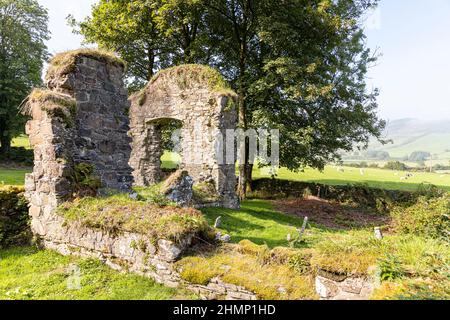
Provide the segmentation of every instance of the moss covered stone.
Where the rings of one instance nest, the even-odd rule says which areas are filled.
[[[77,50],[69,51],[57,54],[50,60],[50,62],[47,74],[47,80],[57,75],[62,75],[67,74],[74,71],[76,65],[76,61],[78,57],[84,57],[94,59],[124,68],[126,67],[126,63],[121,59],[114,53],[106,50],[94,49],[79,49]]]
[[[180,87],[180,88],[185,89],[190,87],[194,84],[205,84],[209,90],[226,94],[235,95],[228,83],[218,71],[208,66],[195,64],[188,64],[174,67],[163,70],[156,74],[150,81],[149,85],[151,85],[157,81],[162,81],[175,80]]]
[[[47,113],[51,117],[58,118],[69,127],[73,126],[77,111],[77,107],[76,100],[69,95],[46,89],[34,89],[28,97],[28,101],[24,106],[22,111],[25,115],[33,115],[33,108],[39,108]]]
[[[262,299],[279,300],[298,300],[317,299],[311,277],[297,272],[287,264],[278,263],[277,261],[262,259],[264,257],[270,257],[270,251],[267,247],[254,245],[248,241],[244,241],[237,245],[224,245],[209,255],[187,257],[179,261],[177,265],[181,272],[181,277],[185,280],[195,284],[206,285],[214,278],[218,277],[223,281],[238,286],[242,286],[251,291],[257,294],[258,298]]]
[[[209,229],[208,224],[202,213],[194,209],[190,208],[185,209],[173,207],[162,207],[146,202],[133,200],[126,194],[100,198],[85,198],[62,204],[58,209],[58,214],[64,217],[67,223],[77,222],[86,227],[97,229],[113,233],[130,232],[144,235],[155,240],[163,239],[176,242],[184,240],[187,236],[196,234],[200,235]]]

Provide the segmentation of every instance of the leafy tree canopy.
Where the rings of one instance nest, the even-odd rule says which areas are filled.
[[[23,131],[25,118],[19,114],[18,107],[34,86],[40,86],[43,63],[47,57],[47,49],[44,42],[49,38],[49,32],[47,28],[48,15],[46,10],[38,4],[37,0],[0,0],[0,131],[1,153],[9,151],[11,138]]]

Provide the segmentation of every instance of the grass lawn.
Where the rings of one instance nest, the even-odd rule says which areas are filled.
[[[1,168],[0,166],[0,186],[5,185],[23,186],[24,184],[25,178],[25,174],[31,172],[31,169],[9,169]]]
[[[28,136],[24,135],[20,135],[22,136],[17,137],[12,140],[12,146],[15,147],[22,147],[26,149],[31,149],[31,148]]]
[[[195,296],[183,291],[167,288],[157,284],[150,279],[134,275],[127,275],[114,271],[103,265],[100,261],[89,259],[83,259],[72,257],[66,257],[50,251],[39,251],[33,247],[0,250],[0,300],[12,299],[17,300],[91,300],[95,299],[102,300],[158,300],[181,299],[193,299]],[[80,277],[79,287],[75,277],[78,273]]]
[[[371,187],[385,189],[396,190],[415,191],[420,184],[427,183],[441,187],[446,190],[450,191],[450,175],[442,175],[434,173],[413,173],[414,176],[405,181],[400,179],[407,173],[380,169],[364,169],[364,175],[361,175],[360,169],[344,167],[344,172],[339,172],[336,167],[331,166],[327,166],[323,172],[312,169],[307,169],[303,172],[295,173],[283,168],[279,170],[278,178],[285,180],[315,182],[330,185],[343,185],[355,183],[363,183],[367,184]],[[254,178],[258,178],[271,177],[263,170],[255,169],[254,174]]]
[[[303,221],[296,217],[283,214],[275,211],[270,203],[258,200],[246,201],[242,203],[241,210],[237,211],[228,209],[218,208],[205,208],[201,210],[205,214],[210,225],[214,225],[215,220],[220,216],[222,217],[221,231],[228,233],[232,236],[233,242],[237,243],[242,240],[247,239],[257,244],[266,244],[270,247],[283,246],[288,246],[287,235],[296,233],[296,229],[302,226]]]
[[[301,256],[310,256],[310,270],[318,268],[339,274],[365,275],[378,277],[381,281],[375,292],[374,299],[450,299],[450,247],[443,241],[424,238],[419,236],[395,234],[386,234],[382,241],[375,240],[372,228],[353,230],[332,230],[316,225],[309,226],[301,241],[295,245]],[[302,219],[277,212],[269,202],[256,200],[243,202],[241,210],[237,211],[214,208],[210,208],[202,210],[212,224],[218,216],[222,217],[221,232],[231,234],[233,244],[247,239],[259,245],[267,245],[269,249],[277,250],[277,247],[288,247],[287,234],[295,235],[295,228],[301,227]],[[218,256],[186,258],[185,264],[190,268],[191,275],[195,278],[196,272],[209,274],[224,273],[209,266],[220,265],[225,261],[237,261],[246,257],[226,253]],[[251,278],[258,283],[265,283],[268,287],[271,281],[270,274],[262,274],[242,269],[246,265],[243,261],[241,267],[226,263],[231,266],[230,275],[225,274],[232,281],[245,281]],[[299,266],[291,261],[295,270]],[[269,273],[271,268],[266,268]]]

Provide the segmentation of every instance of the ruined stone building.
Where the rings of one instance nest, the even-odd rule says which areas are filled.
[[[236,178],[234,164],[226,164],[225,157],[225,148],[223,142],[227,129],[235,129],[237,120],[234,106],[235,94],[226,88],[224,81],[218,72],[208,67],[196,65],[186,65],[165,70],[156,75],[143,91],[131,97],[131,109],[130,113],[131,125],[130,134],[133,138],[132,151],[130,163],[134,170],[133,175],[136,186],[148,186],[161,181],[164,176],[161,167],[161,157],[163,153],[162,138],[162,130],[166,124],[177,121],[182,129],[180,136],[181,169],[186,170],[193,179],[196,184],[206,184],[211,183],[218,193],[220,206],[234,208],[239,207],[235,191]]]
[[[113,55],[91,50],[80,50],[56,55],[51,62],[46,79],[47,88],[36,90],[30,95],[26,110],[31,117],[26,129],[35,153],[35,164],[33,172],[26,177],[26,191],[31,204],[30,210],[34,230],[39,234],[45,233],[45,226],[53,217],[52,212],[73,193],[77,182],[77,170],[92,170],[92,175],[99,179],[83,183],[98,185],[103,190],[116,190],[129,192],[133,186],[147,186],[160,182],[164,177],[161,166],[162,144],[162,128],[169,122],[177,121],[182,129],[180,169],[187,171],[197,185],[212,184],[217,196],[216,205],[237,209],[239,205],[235,192],[236,177],[234,164],[228,165],[220,163],[217,145],[213,135],[236,127],[236,113],[234,108],[235,94],[226,89],[225,82],[216,71],[204,66],[181,66],[160,72],[141,93],[135,95],[129,100],[123,81],[126,65]],[[195,139],[189,134],[194,132],[196,127],[206,139]],[[200,162],[189,160],[201,154]]]

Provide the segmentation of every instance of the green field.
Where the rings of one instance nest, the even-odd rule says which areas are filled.
[[[360,169],[356,168],[342,168],[345,172],[340,172],[337,167],[329,166],[322,172],[312,169],[307,169],[303,172],[295,173],[285,169],[280,169],[278,175],[279,179],[298,181],[315,182],[330,185],[342,185],[359,183],[363,183],[375,188],[379,188],[393,190],[398,190],[413,191],[417,190],[418,186],[423,183],[432,184],[450,191],[450,175],[441,175],[433,173],[413,173],[413,177],[406,180],[401,180],[402,177],[406,175],[406,172],[398,172],[389,170],[377,169],[364,169],[364,175],[361,174]],[[266,178],[270,176],[265,169],[255,169],[254,178]]]
[[[0,166],[0,186],[5,185],[21,186],[24,185],[25,175],[26,173],[30,173],[32,171],[28,169],[9,169],[1,168]]]
[[[413,173],[413,177],[406,180],[401,179],[407,173],[380,169],[364,169],[364,175],[361,174],[360,169],[347,167],[343,168],[344,172],[340,172],[336,166],[327,166],[323,172],[312,169],[307,169],[303,172],[295,173],[285,169],[280,169],[278,175],[279,179],[298,181],[315,182],[330,185],[342,185],[358,183],[364,183],[371,187],[395,190],[415,191],[421,183],[426,183],[435,185],[450,191],[450,174],[444,175],[433,173]],[[8,169],[0,168],[0,185],[24,185],[24,175],[32,170],[22,169]],[[181,159],[180,156],[174,153],[165,153],[162,158],[162,167],[169,169],[176,168]],[[266,169],[254,169],[254,179],[261,178],[270,177]],[[27,136],[22,136],[14,139],[14,146],[22,146],[27,147],[28,141]]]
[[[22,147],[27,149],[31,149],[31,148],[28,137],[26,135],[22,135],[18,137],[17,137],[12,140],[12,146],[17,147]]]
[[[339,172],[337,168],[332,166],[327,166],[323,172],[311,169],[307,169],[303,172],[295,173],[283,168],[279,170],[278,179],[297,181],[315,182],[330,185],[343,185],[359,183],[364,183],[371,187],[392,190],[396,190],[415,191],[423,183],[435,185],[450,191],[450,174],[443,175],[432,173],[413,173],[413,177],[406,180],[401,180],[401,177],[405,176],[407,172],[398,172],[389,170],[377,169],[364,169],[364,175],[361,174],[360,169],[347,167],[343,168],[344,172]],[[6,169],[0,168],[0,185],[24,185],[24,176],[31,170],[17,169]],[[255,169],[254,174],[254,179],[271,177],[266,170],[262,169]],[[163,165],[167,168],[176,167],[167,159]]]

